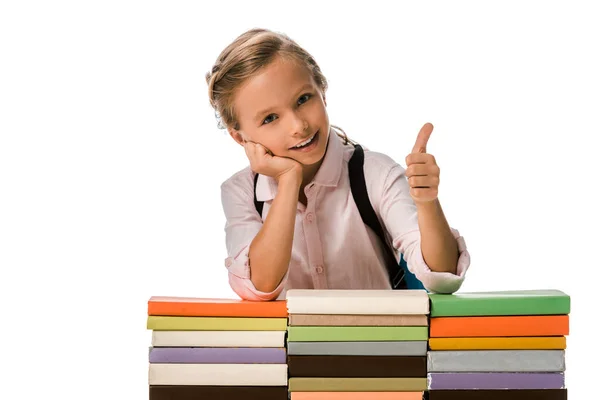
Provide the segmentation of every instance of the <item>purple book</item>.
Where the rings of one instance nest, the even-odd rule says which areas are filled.
[[[470,389],[474,390],[481,389],[560,389],[564,388],[564,373],[497,373],[488,372],[484,373],[428,373],[428,387],[430,390],[459,389]]]
[[[286,364],[286,348],[257,348],[195,347],[158,347],[160,348],[150,348],[149,363],[206,363],[221,364],[225,363],[232,364]]]

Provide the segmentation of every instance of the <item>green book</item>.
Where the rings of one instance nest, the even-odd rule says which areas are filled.
[[[509,291],[473,292],[466,293],[440,294],[428,293],[431,303],[430,317],[457,316],[500,316],[523,315],[565,315],[570,313],[570,297],[562,291],[556,290],[515,290]]]
[[[288,341],[293,342],[338,342],[361,341],[422,341],[428,339],[428,326],[406,326],[380,327],[358,326],[290,326],[288,329]]]
[[[287,318],[256,318],[250,317],[246,318],[242,317],[193,317],[171,316],[148,316],[147,321],[147,329],[154,330],[189,331],[193,330],[204,331],[285,331],[287,327]]]

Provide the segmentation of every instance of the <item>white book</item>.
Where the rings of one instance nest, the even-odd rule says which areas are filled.
[[[149,367],[149,385],[197,385],[236,386],[287,386],[287,364],[165,364],[151,363]]]
[[[157,347],[285,347],[285,331],[152,331],[152,346]]]
[[[429,314],[429,296],[425,290],[327,290],[302,289],[289,289],[286,296],[288,313],[293,314],[344,314],[349,315],[356,314],[405,315],[417,314],[422,315]]]

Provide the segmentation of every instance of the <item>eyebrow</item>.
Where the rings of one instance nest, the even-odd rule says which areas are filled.
[[[271,110],[275,108],[276,107],[271,107],[260,111],[255,114],[254,120],[258,120],[259,119],[264,115],[271,111]],[[302,92],[308,89],[312,89],[313,85],[306,83],[308,84],[303,85],[296,93],[296,97],[297,96]]]

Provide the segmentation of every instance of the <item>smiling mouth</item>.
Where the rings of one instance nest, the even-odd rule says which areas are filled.
[[[306,140],[293,147],[290,148],[290,150],[294,150],[306,148],[306,147],[310,146],[310,144],[314,142],[319,132],[318,130],[317,132]]]

